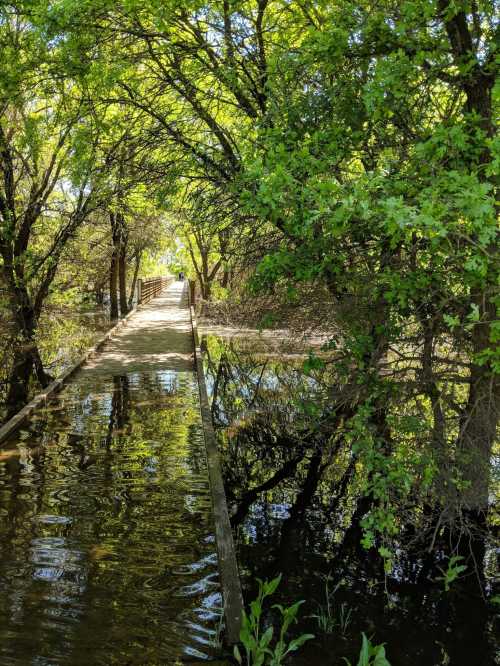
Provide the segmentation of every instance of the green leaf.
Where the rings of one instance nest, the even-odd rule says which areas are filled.
[[[261,616],[262,610],[261,604],[257,601],[259,600],[255,600],[251,602],[250,606],[251,610],[251,614],[257,619]]]
[[[272,638],[273,634],[273,628],[271,625],[264,633],[261,638],[260,641],[260,645],[262,648],[266,648],[269,644]]]
[[[264,591],[266,596],[269,596],[273,594],[276,590],[280,583],[282,578],[282,574],[279,574],[278,576],[271,581],[264,584]]]
[[[370,643],[364,633],[362,633],[362,644],[358,662],[357,666],[369,666],[370,656]]]
[[[385,655],[385,649],[383,645],[379,645],[381,646],[377,646],[376,651],[375,657],[373,661],[373,666],[391,666]]]
[[[237,663],[241,665],[242,663],[242,658],[241,654],[237,645],[235,645],[233,649],[233,653],[235,660],[236,658]]]
[[[303,634],[290,642],[288,646],[287,652],[295,651],[300,647],[306,642],[314,638],[315,636],[311,634]]]
[[[383,558],[387,559],[391,559],[393,555],[391,551],[386,547],[385,546],[381,546],[379,549],[379,553]]]

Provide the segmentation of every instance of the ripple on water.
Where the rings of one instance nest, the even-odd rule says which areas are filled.
[[[0,665],[5,666],[78,666],[119,664],[170,663],[184,656],[205,660],[213,654],[212,640],[220,613],[221,603],[203,438],[200,428],[197,386],[193,373],[155,372],[119,377],[77,377],[48,409],[36,415],[36,425],[28,423],[30,454],[17,457],[15,465],[0,465]],[[14,440],[10,445],[22,447],[22,442]]]
[[[46,514],[37,516],[37,518],[40,523],[51,524],[68,524],[72,522],[72,518],[65,516],[52,515]]]

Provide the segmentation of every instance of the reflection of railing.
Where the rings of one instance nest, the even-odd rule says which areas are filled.
[[[137,289],[137,300],[138,304],[143,304],[148,302],[153,298],[159,295],[168,284],[171,278],[161,277],[153,277],[155,278],[143,279],[139,279]]]

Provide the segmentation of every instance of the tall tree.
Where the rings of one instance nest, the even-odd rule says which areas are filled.
[[[373,2],[238,0],[227,2],[101,2],[98,6],[69,2],[51,12],[60,32],[75,35],[80,25],[91,23],[86,52],[107,104],[132,110],[144,125],[143,140],[154,139],[164,160],[172,158],[178,199],[198,185],[222,192],[227,220],[237,207],[247,231],[241,237],[258,260],[252,282],[254,288],[295,295],[303,283],[325,289],[341,335],[341,352],[336,355],[330,419],[361,468],[363,494],[354,513],[364,520],[365,545],[382,545],[399,530],[394,507],[420,502],[433,504],[423,533],[430,538],[442,524],[463,544],[463,533],[483,526],[487,515],[490,459],[499,416],[498,297],[498,147],[494,88],[498,73],[498,22],[492,0]],[[199,245],[191,257],[203,285],[226,258],[227,236],[208,260],[207,239],[216,239],[218,220],[193,220],[186,237]],[[115,59],[101,57],[112,36]],[[167,187],[161,201],[169,205],[174,194]],[[227,225],[232,240],[238,237],[238,225]],[[248,240],[258,239],[258,253]]]

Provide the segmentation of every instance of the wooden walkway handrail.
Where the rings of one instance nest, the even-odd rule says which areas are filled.
[[[166,277],[152,277],[154,278],[138,279],[138,296],[137,300],[138,304],[144,304],[149,302],[153,298],[159,295],[168,285],[172,278]]]

